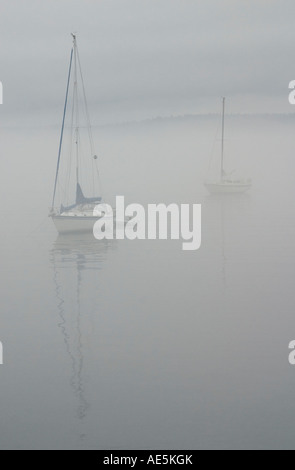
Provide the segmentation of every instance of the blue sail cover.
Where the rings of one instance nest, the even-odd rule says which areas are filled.
[[[69,211],[75,208],[76,206],[84,204],[98,203],[100,202],[102,198],[100,197],[96,197],[88,198],[84,196],[83,192],[79,183],[77,183],[76,192],[76,203],[70,206],[64,207],[65,206],[61,205],[61,212]]]

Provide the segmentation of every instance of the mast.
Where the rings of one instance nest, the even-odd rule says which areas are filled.
[[[73,49],[72,47],[70,58],[70,62],[67,81],[66,94],[65,100],[63,117],[62,124],[60,139],[57,164],[55,180],[54,187],[52,203],[52,210],[54,207],[55,197],[56,193],[58,176],[59,170],[61,153],[63,138],[65,119],[67,107],[68,99],[69,88],[71,73],[72,65],[73,53]]]
[[[223,97],[222,104],[222,133],[221,152],[221,180],[223,180],[224,174],[224,139],[225,121],[225,97]]]
[[[76,187],[79,183],[79,120],[78,97],[78,91],[77,68],[77,48],[76,35],[72,33],[73,41],[74,64],[74,99],[75,121],[75,131],[74,136],[75,134],[76,156]]]

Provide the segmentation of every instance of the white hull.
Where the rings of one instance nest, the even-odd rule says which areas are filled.
[[[52,215],[52,219],[59,234],[93,234],[94,225],[102,216],[94,216],[62,215]],[[114,232],[119,227],[124,227],[127,222],[128,222],[129,218],[127,218],[124,220],[116,219],[116,216],[109,216],[109,221],[110,219],[112,223]],[[103,216],[106,222],[108,220],[107,216]]]
[[[52,219],[59,234],[63,234],[78,233],[93,233],[93,228],[95,223],[99,217],[89,216],[67,216],[57,215],[52,217]]]
[[[235,194],[239,193],[239,194],[243,193],[247,191],[252,187],[251,183],[227,182],[208,183],[210,182],[206,183],[205,182],[205,186],[210,193],[213,194]]]

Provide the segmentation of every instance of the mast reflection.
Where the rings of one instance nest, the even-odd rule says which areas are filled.
[[[53,272],[53,279],[58,318],[58,327],[62,335],[66,352],[70,361],[70,385],[77,402],[76,415],[82,424],[90,404],[87,402],[84,381],[85,360],[84,353],[87,348],[87,335],[92,329],[91,323],[92,315],[87,304],[87,292],[93,288],[97,289],[98,277],[101,270],[107,259],[107,253],[115,247],[114,242],[106,241],[97,241],[91,235],[68,236],[59,236],[50,250],[50,260]],[[85,434],[80,431],[79,440],[85,439]]]

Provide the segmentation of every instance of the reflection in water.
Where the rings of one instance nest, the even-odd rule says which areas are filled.
[[[252,247],[250,226],[253,221],[251,196],[242,197],[208,197],[203,202],[203,246],[196,256],[185,256],[174,244],[165,248],[142,241],[125,244],[99,242],[92,238],[59,237],[50,251],[55,289],[55,302],[58,307],[58,327],[63,339],[70,386],[69,402],[75,401],[69,412],[76,417],[71,433],[78,442],[75,447],[93,447],[98,441],[104,449],[110,439],[115,445],[130,449],[130,442],[139,448],[145,443],[152,446],[166,434],[171,433],[171,443],[192,442],[192,436],[201,431],[203,425],[206,429],[201,445],[205,447],[206,432],[222,432],[223,423],[230,419],[236,404],[228,404],[228,395],[239,397],[239,391],[235,381],[239,373],[236,357],[240,341],[244,341],[245,330],[252,325],[246,314],[249,306],[242,301],[243,288],[235,289],[247,279],[244,263]],[[184,438],[178,431],[179,411],[174,409],[176,400],[182,402]],[[216,344],[221,352],[217,360],[212,354],[208,337]],[[187,299],[186,322],[182,321],[183,298]],[[128,274],[120,269],[128,259]],[[197,420],[191,419],[191,409],[199,416]],[[181,384],[177,390],[170,385],[176,381]],[[116,257],[110,251],[120,246]],[[93,314],[97,307],[100,313],[98,319]],[[191,314],[198,305],[198,315]],[[101,339],[99,343],[94,342],[97,335]],[[213,435],[213,443],[220,439]],[[126,421],[130,424],[126,433]],[[142,422],[148,424],[142,429]],[[160,279],[163,272],[165,279]]]
[[[209,220],[206,221],[207,228],[219,238],[220,244],[218,243],[220,247],[221,267],[221,271],[223,287],[225,293],[228,284],[227,275],[227,269],[229,253],[228,248],[235,243],[232,235],[236,235],[234,228],[235,225],[241,226],[242,220],[248,220],[249,211],[251,207],[251,196],[248,194],[228,194],[226,195],[210,195],[205,200],[203,213],[206,211],[209,215]],[[243,248],[239,245],[241,250]]]
[[[91,235],[68,236],[59,236],[55,242],[50,252],[50,260],[53,271],[53,278],[55,289],[55,295],[57,303],[57,310],[59,318],[58,323],[58,327],[62,334],[66,351],[70,360],[71,368],[71,373],[70,384],[78,403],[76,413],[78,418],[82,423],[86,416],[89,405],[85,396],[85,389],[83,381],[84,353],[85,342],[84,333],[90,330],[89,325],[91,318],[91,312],[86,312],[86,305],[83,301],[83,288],[88,291],[91,286],[84,284],[92,281],[98,278],[93,273],[100,271],[106,259],[107,250],[114,248],[114,244],[109,242],[103,241],[99,242]],[[86,436],[80,432],[80,440],[84,440]],[[88,271],[92,272],[89,278],[86,277]]]

